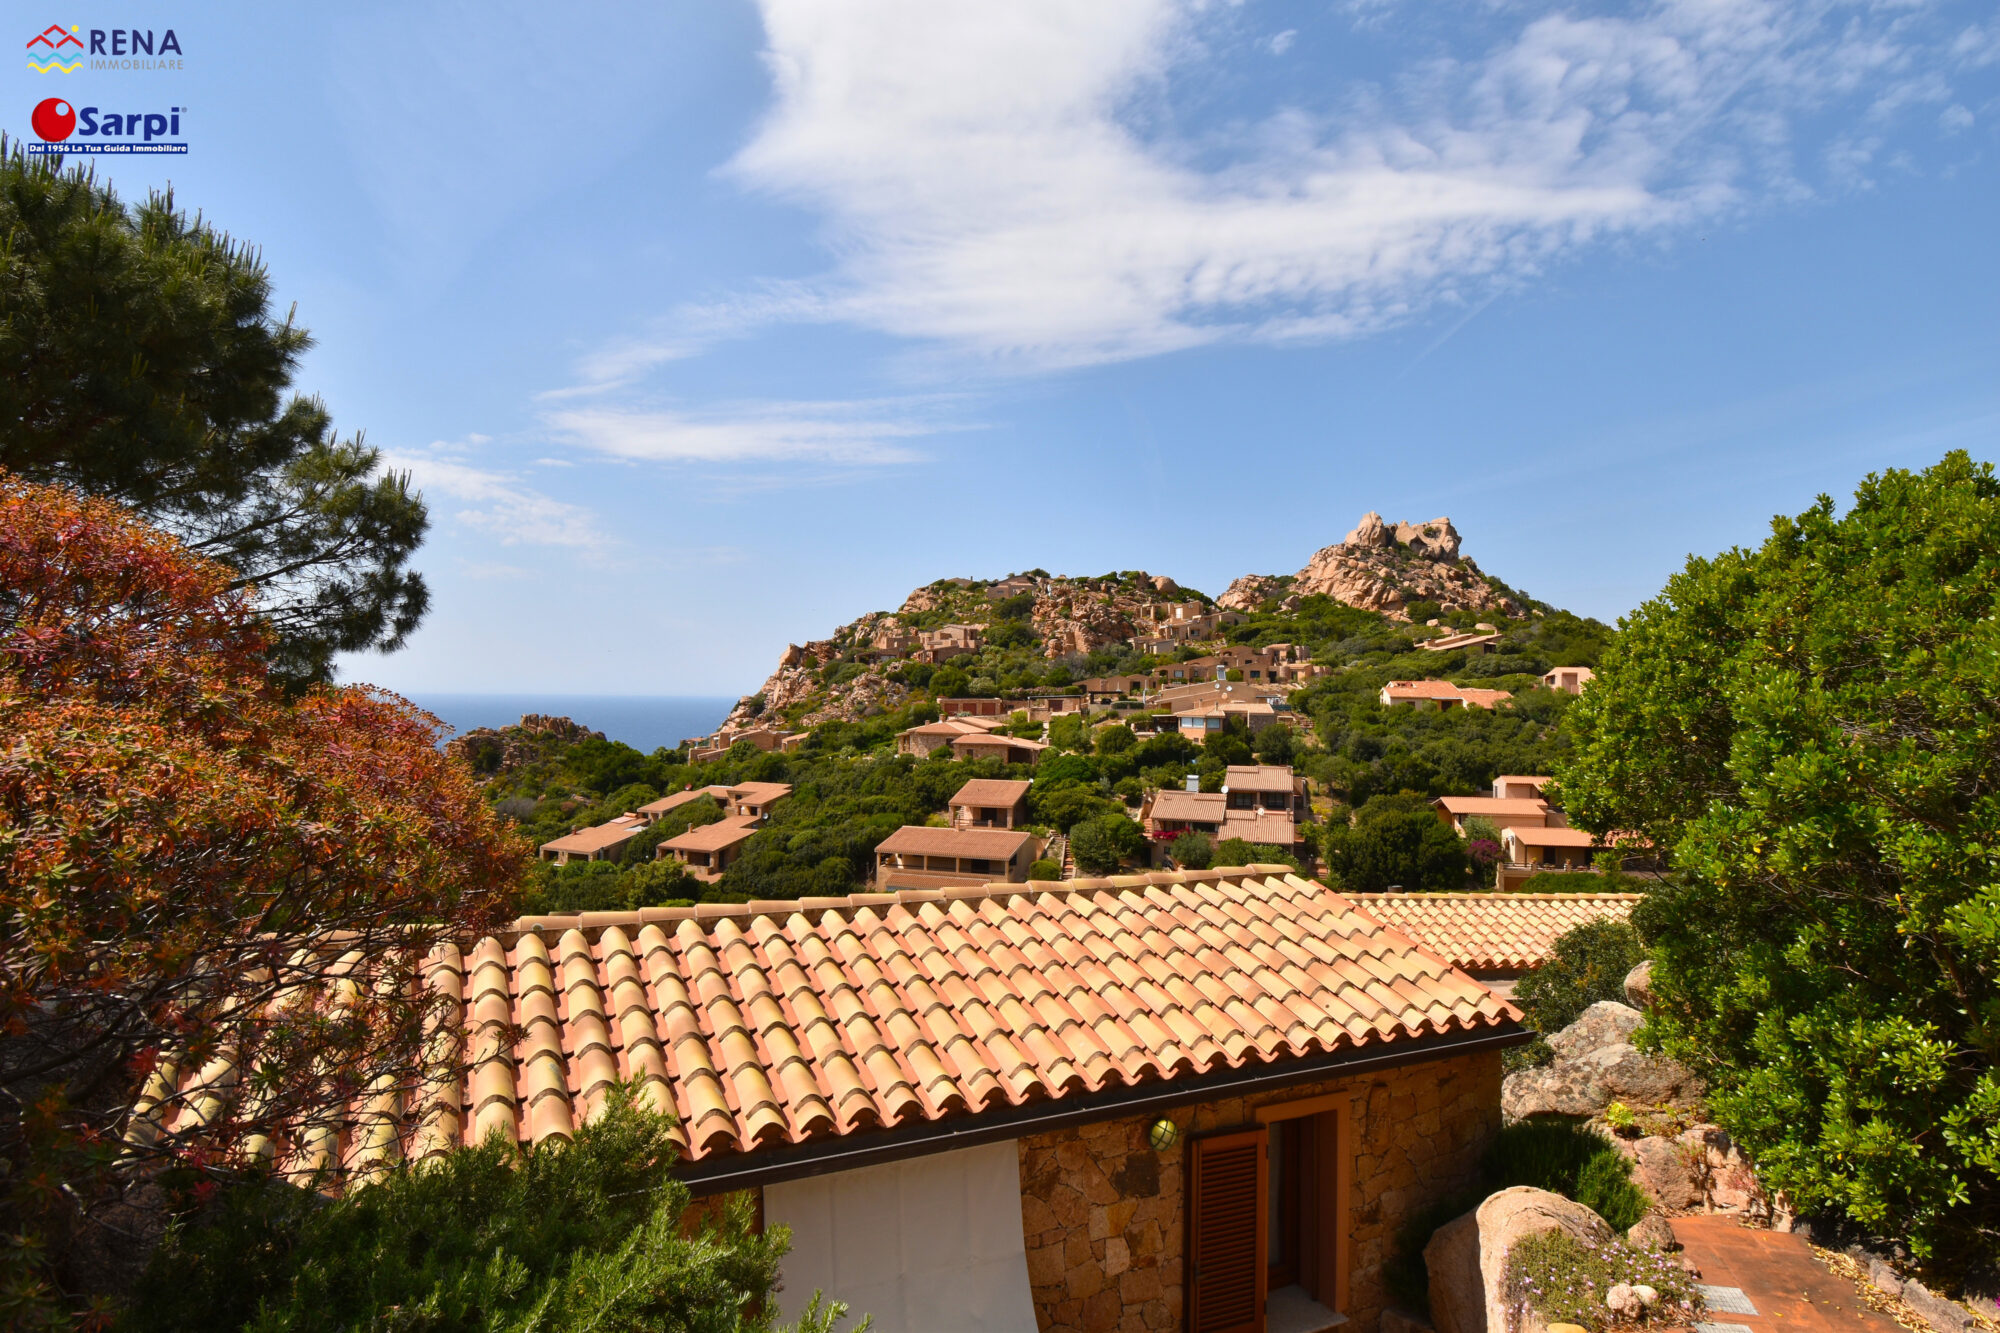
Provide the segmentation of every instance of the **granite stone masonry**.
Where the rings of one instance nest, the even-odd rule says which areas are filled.
[[[1500,1125],[1499,1094],[1502,1072],[1497,1051],[1408,1064],[1387,1070],[1182,1108],[1171,1113],[1182,1137],[1167,1153],[1155,1152],[1146,1142],[1151,1116],[1111,1120],[1019,1140],[1023,1234],[1038,1323],[1042,1333],[1164,1333],[1181,1328],[1183,1319],[1184,1167],[1190,1137],[1254,1124],[1259,1106],[1334,1096],[1335,1113],[1351,1116],[1351,1163],[1344,1175],[1348,1330],[1374,1333],[1389,1299],[1381,1276],[1402,1221],[1432,1202],[1475,1183],[1481,1158]]]

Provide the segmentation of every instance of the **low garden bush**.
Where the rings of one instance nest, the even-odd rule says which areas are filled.
[[[1527,1184],[1566,1196],[1593,1209],[1620,1233],[1639,1221],[1647,1210],[1647,1198],[1631,1179],[1631,1162],[1608,1140],[1581,1121],[1559,1117],[1531,1117],[1501,1130],[1487,1156],[1486,1173],[1492,1190]]]
[[[666,1118],[637,1107],[630,1088],[619,1088],[603,1116],[565,1144],[559,1141],[528,1152],[498,1138],[414,1167],[404,1164],[335,1201],[272,1177],[197,1182],[183,1197],[201,1205],[169,1231],[146,1272],[124,1326],[136,1333],[199,1328],[294,1333],[359,1329],[435,1331],[668,1328],[697,1333],[760,1333],[773,1327],[773,1291],[789,1238],[783,1230],[757,1235],[745,1206],[684,1232],[681,1223],[690,1195],[669,1173],[677,1157]],[[800,1333],[824,1333],[844,1311],[834,1308],[802,1319]]]
[[[1703,1311],[1703,1302],[1693,1276],[1672,1256],[1615,1240],[1601,1246],[1588,1246],[1559,1230],[1530,1235],[1517,1242],[1507,1256],[1505,1284],[1511,1329],[1529,1327],[1531,1314],[1545,1324],[1570,1323],[1594,1330],[1614,1326],[1689,1327]],[[1656,1298],[1649,1307],[1634,1300],[1618,1311],[1607,1306],[1607,1296],[1619,1285],[1650,1288]]]

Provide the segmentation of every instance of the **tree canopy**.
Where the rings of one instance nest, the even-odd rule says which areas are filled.
[[[0,888],[0,1217],[0,1285],[20,1310],[71,1308],[97,1275],[77,1260],[113,1193],[110,1165],[120,1153],[183,1162],[314,1151],[285,1135],[328,1105],[392,1092],[419,1073],[426,1003],[417,973],[434,939],[491,927],[506,910],[524,851],[485,804],[467,769],[438,751],[439,724],[399,699],[359,689],[314,688],[295,698],[269,687],[266,626],[227,570],[109,502],[0,476]]]
[[[1763,547],[1693,560],[1631,618],[1567,720],[1575,747],[1555,773],[1572,820],[1595,831],[1632,830],[1668,856],[1675,874],[1633,918],[1654,951],[1655,1027],[1672,1051],[1708,1076],[1714,1113],[1754,1154],[1764,1179],[1806,1208],[1837,1208],[1870,1230],[1904,1236],[1919,1254],[1959,1255],[2000,1249],[2000,715],[2000,486],[1990,466],[1955,452],[1923,473],[1894,470],[1867,478],[1844,515],[1825,497],[1797,518],[1778,517]]]
[[[407,564],[429,524],[426,509],[405,476],[380,472],[380,455],[357,436],[340,438],[323,403],[290,390],[310,337],[291,314],[272,311],[270,278],[257,252],[180,210],[169,192],[130,206],[91,173],[0,145],[0,234],[5,236],[6,262],[0,265],[0,466],[32,481],[62,483],[124,504],[232,570],[231,588],[254,589],[254,604],[273,632],[266,650],[277,670],[294,679],[326,679],[337,652],[398,648],[428,609],[427,586]]]

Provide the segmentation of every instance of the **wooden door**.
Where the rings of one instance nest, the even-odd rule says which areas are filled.
[[[1267,1259],[1268,1181],[1266,1128],[1260,1127],[1192,1140],[1189,1180],[1189,1235],[1187,1253],[1189,1328],[1192,1333],[1263,1333]]]

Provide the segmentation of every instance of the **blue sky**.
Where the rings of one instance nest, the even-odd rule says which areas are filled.
[[[1991,458],[2000,422],[2000,20],[1990,4],[1675,2],[1630,6],[1346,0],[1337,4],[768,0],[762,5],[96,5],[22,19],[22,42],[46,23],[176,29],[185,70],[44,74],[16,67],[10,134],[45,95],[136,112],[183,105],[187,156],[98,160],[128,195],[171,181],[182,203],[262,248],[280,297],[319,338],[300,383],[418,479],[432,505],[432,616],[405,652],[344,662],[345,677],[410,691],[722,694],[754,689],[781,651],[942,575],[1145,568],[1216,593],[1237,573],[1292,571],[1371,508],[1392,519],[1450,515],[1483,567],[1553,603],[1610,619],[1652,594],[1687,555],[1760,540],[1766,521],[1887,466],[1921,466],[1954,446]]]

